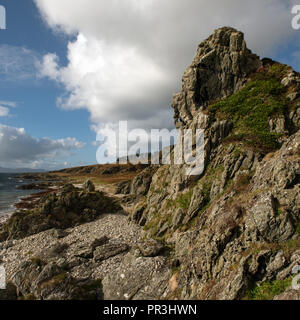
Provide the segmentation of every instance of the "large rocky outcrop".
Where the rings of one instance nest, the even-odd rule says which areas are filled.
[[[174,96],[172,103],[175,113],[175,122],[178,128],[203,129],[205,133],[204,152],[205,171],[194,177],[186,175],[187,165],[161,165],[154,175],[147,195],[137,203],[130,218],[143,227],[149,234],[175,247],[173,258],[177,269],[172,280],[176,279],[176,290],[168,297],[188,299],[207,299],[274,298],[264,292],[277,287],[278,294],[291,284],[291,268],[299,263],[300,236],[299,232],[300,226],[299,169],[300,161],[299,144],[300,76],[291,68],[268,59],[261,60],[247,49],[242,33],[230,28],[220,28],[199,46],[195,59],[183,76],[182,91]]]
[[[60,192],[53,192],[44,196],[39,202],[38,206],[31,210],[24,210],[14,213],[6,223],[2,227],[0,233],[0,241],[11,239],[20,239],[52,228],[63,229],[95,220],[102,214],[116,212],[122,210],[120,206],[111,198],[107,197],[104,193],[96,191],[92,182],[88,181],[84,186],[83,190],[75,188],[72,184],[65,185]]]
[[[191,66],[185,72],[182,81],[182,91],[174,95],[172,102],[172,106],[174,109],[174,115],[176,126],[189,126],[198,111],[213,101],[231,95],[242,87],[251,73],[256,71],[262,64],[258,56],[252,53],[246,46],[243,33],[229,27],[225,27],[217,30],[206,40],[201,43],[198,48],[197,53]]]

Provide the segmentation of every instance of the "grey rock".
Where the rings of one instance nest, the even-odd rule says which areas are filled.
[[[267,266],[266,268],[266,272],[272,275],[273,275],[279,272],[287,263],[287,261],[282,251],[279,251],[276,255]]]
[[[172,104],[175,114],[175,120],[178,127],[190,124],[197,110],[208,105],[210,101],[216,100],[232,94],[243,86],[249,73],[256,71],[261,66],[261,62],[258,57],[251,52],[246,46],[244,39],[243,33],[231,28],[222,28],[215,31],[213,35],[199,45],[197,53],[192,64],[186,71],[183,77],[182,91],[173,97]]]
[[[149,258],[139,257],[138,258],[128,252],[119,268],[106,275],[102,282],[103,284],[104,300],[137,300],[142,299],[146,300],[155,299],[164,295],[164,294],[168,289],[168,282],[171,276],[171,274],[167,267],[166,259],[162,257]]]
[[[183,221],[185,215],[182,209],[180,208],[179,207],[173,217],[172,222],[172,228],[174,228],[175,229],[179,227]]]
[[[283,293],[274,297],[274,300],[300,300],[300,290],[287,289],[284,293]]]
[[[131,182],[130,180],[128,181],[123,181],[118,184],[116,189],[115,194],[123,194],[127,195],[130,194],[131,186]]]
[[[84,258],[85,259],[89,259],[93,257],[93,251],[94,251],[93,247],[89,245],[86,245],[82,247],[80,249],[80,246],[75,254],[76,257]]]
[[[157,241],[153,239],[148,239],[150,240],[141,241],[143,242],[138,243],[138,247],[141,253],[144,257],[154,257],[158,255],[162,250],[164,247],[162,244]]]
[[[271,193],[266,193],[260,195],[257,200],[249,211],[246,222],[247,224],[247,228],[252,229],[252,230],[257,229],[259,233],[263,240],[269,242],[284,241],[288,239],[293,235],[294,231],[293,223],[290,219],[289,215],[284,214],[277,216],[275,199]]]
[[[34,263],[26,262],[16,273],[13,278],[13,281],[17,288],[18,295],[22,295],[25,299],[28,295],[30,299],[53,300],[96,299],[101,299],[102,295],[101,286],[94,281],[81,279],[74,279],[71,275],[54,263],[51,263],[39,266]]]
[[[58,239],[61,239],[67,236],[68,234],[65,230],[59,229],[53,229],[52,232],[52,236]]]
[[[110,243],[106,244],[102,245],[104,246],[98,247],[96,248],[93,255],[95,261],[100,262],[104,260],[108,259],[117,255],[125,252],[129,250],[129,246],[127,244],[123,243]]]
[[[90,295],[90,290],[84,290],[87,279],[103,279],[101,286],[97,281],[97,290],[92,290],[92,298],[119,299],[204,299],[231,300],[245,298],[253,281],[259,286],[266,281],[289,279],[296,264],[300,266],[299,240],[300,206],[300,106],[298,100],[300,85],[299,74],[269,59],[261,60],[247,48],[242,33],[232,28],[226,27],[215,31],[213,35],[199,45],[194,61],[184,74],[181,92],[174,95],[172,102],[176,127],[180,130],[189,129],[203,129],[205,134],[203,166],[204,170],[195,170],[195,161],[191,164],[150,166],[129,182],[124,182],[117,186],[117,192],[128,196],[122,203],[130,213],[129,217],[109,215],[109,219],[97,211],[103,204],[99,199],[101,193],[78,190],[72,186],[65,187],[61,194],[48,198],[42,205],[43,216],[34,226],[33,234],[7,248],[0,244],[1,256],[8,271],[8,279],[17,287],[17,294],[32,294],[39,299],[73,299]],[[231,135],[235,119],[227,119],[209,112],[208,106],[239,91],[252,77],[252,73],[262,74],[268,70],[276,73],[278,69],[290,110],[283,116],[274,115],[268,119],[269,132],[281,135],[277,150],[269,154],[240,137]],[[68,235],[62,238],[51,236],[44,218],[52,215],[58,219],[69,217],[73,222],[53,227],[62,229],[67,228]],[[299,292],[289,288],[274,299],[299,299]],[[11,228],[0,232],[0,238],[5,240],[13,234]],[[27,255],[39,257],[30,261],[23,261]],[[62,250],[57,242],[65,243],[70,246]],[[31,225],[20,223],[26,229],[31,229]],[[150,238],[160,237],[162,244]],[[73,216],[74,210],[84,221]],[[25,230],[17,230],[17,238]],[[171,152],[171,157],[176,152],[176,146]],[[106,199],[108,205],[112,199]]]
[[[94,192],[95,190],[95,186],[91,180],[87,180],[83,185],[83,189],[89,192]]]
[[[93,250],[97,247],[101,246],[105,244],[109,241],[109,238],[107,236],[103,236],[103,237],[98,238],[93,241],[91,245],[91,246],[93,249]]]

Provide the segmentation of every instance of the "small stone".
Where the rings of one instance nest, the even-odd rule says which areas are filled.
[[[119,254],[123,253],[129,250],[129,246],[127,244],[123,243],[116,243],[114,244],[105,244],[102,246],[96,248],[94,252],[94,260],[98,262],[102,261],[115,256]]]
[[[157,241],[153,239],[149,239],[151,240],[146,240],[138,244],[138,247],[141,252],[142,256],[147,257],[154,257],[158,255],[162,250],[164,247],[162,244]]]
[[[61,229],[53,229],[52,234],[53,237],[59,239],[63,238],[67,236],[68,236],[68,232],[65,231]]]
[[[82,247],[78,249],[78,250],[75,254],[76,257],[80,257],[85,259],[89,259],[93,257],[93,247],[89,245],[86,245]]]
[[[101,246],[105,244],[109,241],[109,238],[105,236],[102,237],[98,239],[96,239],[92,242],[91,246],[94,250],[97,247]]]

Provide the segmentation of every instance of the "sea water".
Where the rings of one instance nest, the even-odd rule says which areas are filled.
[[[4,214],[10,213],[15,210],[14,203],[18,202],[21,198],[29,195],[37,191],[35,190],[20,190],[16,188],[19,186],[24,185],[32,182],[28,180],[24,181],[19,178],[19,174],[4,173],[0,173],[0,216]]]

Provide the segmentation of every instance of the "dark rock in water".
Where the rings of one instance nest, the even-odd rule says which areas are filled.
[[[95,187],[92,181],[91,180],[87,180],[83,185],[83,189],[86,191],[90,192],[94,192],[95,191]]]
[[[22,190],[41,190],[46,189],[54,185],[54,183],[50,182],[39,182],[35,183],[32,183],[18,186],[17,189]]]

